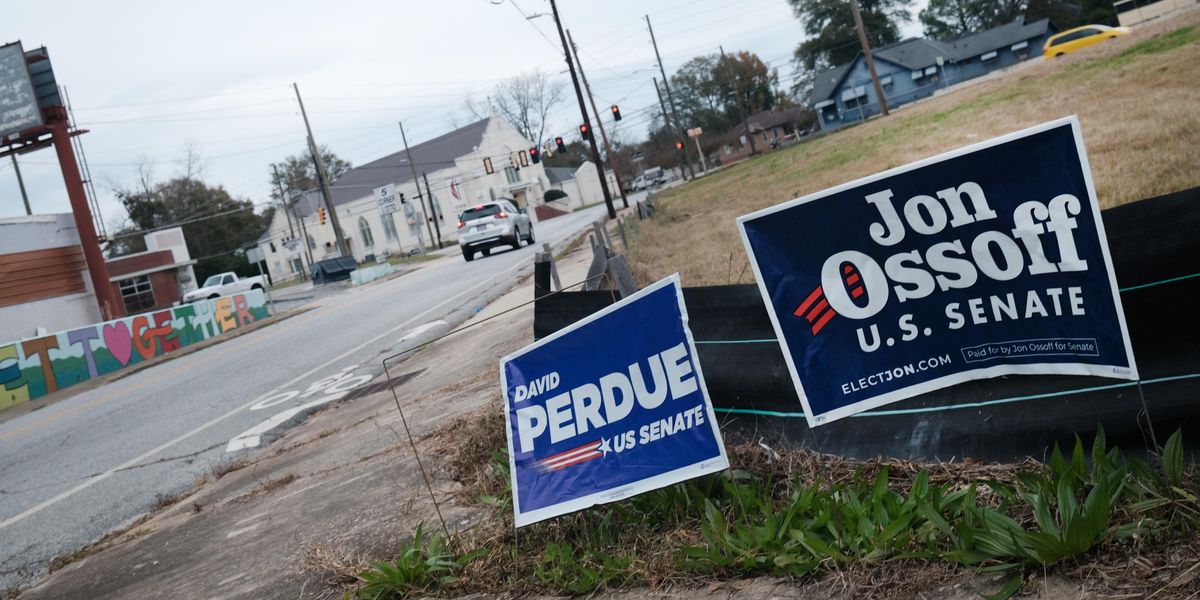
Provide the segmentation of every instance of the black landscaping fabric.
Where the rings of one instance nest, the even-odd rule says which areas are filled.
[[[684,295],[703,373],[726,435],[773,444],[797,445],[828,453],[860,458],[887,456],[902,458],[1011,460],[1029,456],[1044,458],[1055,442],[1070,446],[1077,434],[1087,440],[1102,426],[1110,443],[1132,452],[1148,449],[1200,413],[1200,277],[1189,277],[1200,273],[1200,187],[1113,208],[1102,213],[1129,330],[1142,380],[1141,386],[1123,380],[1078,376],[1010,376],[959,384],[812,429],[807,424],[762,299],[754,284],[684,288]],[[535,307],[534,337],[542,338],[612,303],[613,294],[604,292],[565,292],[538,300]],[[1195,451],[1200,425],[1184,433],[1191,452]]]

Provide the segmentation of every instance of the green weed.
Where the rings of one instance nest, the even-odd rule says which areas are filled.
[[[614,555],[596,549],[577,551],[574,546],[563,543],[550,543],[536,566],[535,577],[551,591],[575,595],[586,594],[608,587],[617,587],[628,584],[634,577],[630,569],[634,559],[627,556]]]
[[[451,586],[458,581],[455,573],[468,563],[482,554],[478,551],[457,558],[449,549],[445,538],[437,535],[427,538],[422,525],[418,525],[413,539],[394,560],[377,562],[368,570],[358,575],[362,585],[354,593],[353,597],[363,600],[384,600],[405,597],[412,593]]]

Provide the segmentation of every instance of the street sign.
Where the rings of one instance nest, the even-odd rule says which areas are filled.
[[[374,194],[381,215],[386,215],[399,211],[399,206],[397,203],[397,198],[394,184],[387,184],[374,190]]]
[[[704,133],[701,127],[692,128],[687,130],[687,136],[690,138],[694,138],[698,137]]]
[[[1078,121],[1069,117],[908,165],[738,218],[738,222],[759,286],[810,427],[954,384],[1010,374],[1088,375],[1136,380],[1138,375]]]
[[[21,43],[15,42],[0,47],[0,140],[23,130],[44,124]]]
[[[506,424],[516,526],[523,526],[602,503],[609,503],[729,467],[688,324],[677,273],[501,360],[500,373],[506,411]]]

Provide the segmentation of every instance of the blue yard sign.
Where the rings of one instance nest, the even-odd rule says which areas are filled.
[[[500,371],[504,396],[516,526],[522,526],[602,503],[607,503],[727,468],[728,461],[700,368],[676,274],[501,360]]]
[[[1077,118],[1069,117],[875,175],[738,218],[742,236],[810,427],[960,382],[1011,374],[1071,374],[1137,379],[1137,372]]]

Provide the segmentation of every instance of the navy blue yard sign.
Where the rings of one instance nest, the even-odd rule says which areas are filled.
[[[885,404],[961,382],[1010,374],[1069,374],[1134,379],[1138,376],[1078,121],[1069,117],[875,175],[738,218],[742,236],[809,424],[815,426]]]
[[[699,365],[678,278],[676,274],[501,360],[500,371],[505,404],[515,520],[518,527],[599,504],[615,501],[729,467],[727,457]]]

